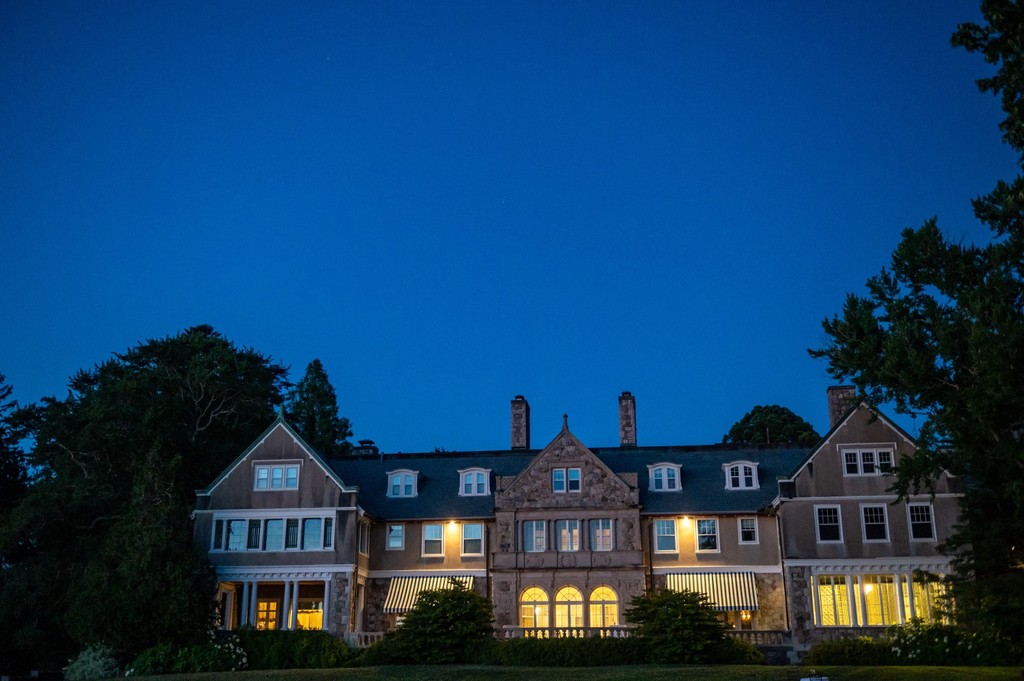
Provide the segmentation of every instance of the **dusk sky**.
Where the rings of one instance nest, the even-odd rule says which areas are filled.
[[[625,389],[636,395],[638,444],[714,443],[753,405],[782,403],[825,432],[828,374],[805,350],[825,343],[820,323],[887,263],[901,231],[935,216],[949,237],[981,243],[989,233],[972,218],[969,200],[1015,174],[1016,158],[1000,141],[998,100],[973,83],[992,71],[979,57],[948,45],[958,22],[981,20],[975,2],[154,2],[1,0],[0,10],[0,368],[21,404],[65,393],[68,377],[140,342],[204,323],[288,366],[297,381],[312,358],[321,357],[358,439],[371,438],[385,451],[500,449],[510,445],[509,401],[521,393],[531,402],[533,447],[548,443],[568,413],[571,430],[590,446],[617,445],[617,396]]]

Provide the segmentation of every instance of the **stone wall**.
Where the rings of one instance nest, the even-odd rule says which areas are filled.
[[[755,579],[759,608],[758,612],[754,616],[754,624],[756,629],[777,630],[787,630],[786,615],[786,596],[782,574],[756,574]]]

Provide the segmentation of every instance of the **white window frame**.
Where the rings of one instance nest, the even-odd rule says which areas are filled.
[[[387,492],[386,496],[389,498],[412,498],[418,496],[418,471],[414,471],[409,469],[398,469],[393,471],[387,472],[388,480]],[[398,481],[398,493],[395,493],[395,482]]]
[[[679,491],[681,487],[681,465],[666,462],[662,462],[648,466],[649,474],[649,491],[658,492],[670,492]],[[658,481],[663,483],[661,489],[656,485]],[[671,486],[667,483],[672,482]],[[670,479],[670,472],[672,475]]]
[[[461,556],[483,556],[485,552],[485,528],[483,523],[467,523],[462,523],[461,538]],[[470,527],[474,527],[479,528],[480,537],[467,539],[466,534],[466,530]],[[466,541],[480,541],[480,547],[479,551],[466,551]]]
[[[847,446],[840,448],[840,461],[844,477],[872,477],[891,473],[894,467],[895,451],[895,446],[891,444],[883,445],[867,445]],[[856,472],[850,472],[850,465],[856,465]],[[882,458],[889,460],[885,464],[886,468],[883,470]],[[854,457],[855,461],[847,461],[850,454]],[[871,469],[865,472],[869,465]]]
[[[562,519],[556,521],[555,528],[556,550],[560,552],[577,552],[580,550],[582,541],[581,534],[581,521],[578,519]],[[575,531],[575,541],[572,540]],[[568,539],[568,545],[564,540]]]
[[[386,524],[385,543],[385,550],[390,551],[401,551],[405,549],[405,524],[401,523],[389,523]],[[400,546],[392,546],[391,543],[392,529],[398,528],[398,535],[400,539]]]
[[[357,538],[358,552],[362,555],[369,555],[369,541],[370,525],[364,522],[358,523]]]
[[[722,466],[725,476],[725,489],[730,490],[755,490],[759,489],[758,463],[746,460],[740,460],[727,463]],[[737,469],[737,481],[734,485],[732,473],[733,469]],[[747,478],[746,471],[749,467],[750,471],[750,485],[747,484]]]
[[[543,520],[526,520],[522,521],[522,530],[523,552],[538,553],[547,551],[546,530],[547,522]],[[528,524],[532,531],[530,532],[532,548],[529,548],[526,541]],[[541,547],[537,549],[537,537],[536,528],[540,527],[541,531],[540,535]]]
[[[329,551],[334,549],[334,515],[318,515],[296,510],[261,512],[252,509],[247,515],[236,515],[229,511],[217,513],[212,520],[211,535],[211,553],[238,553],[242,552],[259,553],[267,553]],[[317,536],[316,545],[310,544],[308,548],[304,548],[303,543],[306,521],[320,520],[320,530]],[[280,544],[268,547],[268,525],[272,522],[281,522]],[[227,548],[230,544],[232,522],[240,524],[241,530],[238,534],[241,538],[236,548]],[[258,546],[250,547],[251,528],[254,522],[259,522],[258,539]],[[294,524],[296,528],[296,539],[294,547],[288,545],[288,524]],[[218,546],[216,529],[219,522],[221,529],[220,542]]]
[[[253,490],[259,492],[270,492],[293,491],[298,489],[301,470],[301,460],[284,460],[280,461],[253,463]],[[275,469],[281,471],[281,486],[273,487],[274,473]],[[288,486],[289,477],[288,472],[293,468],[295,473],[293,486]],[[267,475],[262,479],[266,480],[266,487],[259,487],[262,471]]]
[[[813,516],[816,538],[816,543],[823,544],[840,544],[844,543],[844,536],[842,518],[842,510],[841,506],[832,504],[816,504],[813,508],[814,518]],[[827,539],[823,540],[821,537],[821,526],[819,510],[834,509],[836,513],[837,524],[839,537],[836,539]]]
[[[323,550],[323,545],[324,517],[306,517],[301,519],[299,527],[299,550],[306,551],[316,551]],[[306,542],[307,532],[306,525],[314,521],[319,521],[319,525],[315,533],[312,534],[311,541],[315,542],[307,547]]]
[[[698,518],[694,520],[694,548],[696,553],[721,553],[721,545],[719,527],[719,523],[717,518]],[[715,545],[714,548],[700,548],[700,538],[703,536],[713,536]],[[701,533],[700,528],[702,523],[709,523],[713,523],[714,532],[710,533]]]
[[[859,505],[862,534],[862,540],[866,543],[887,543],[891,541],[891,536],[888,524],[887,509],[886,504],[862,504]],[[881,509],[882,515],[882,524],[885,534],[885,539],[869,539],[867,536],[867,521],[865,515],[866,509]],[[871,523],[876,526],[879,523]]]
[[[421,528],[421,557],[444,557],[445,553],[445,527],[444,523],[424,523]],[[427,553],[426,549],[428,541],[435,542],[440,540],[440,552],[435,552]],[[427,539],[428,528],[438,528],[440,532],[440,538]]]
[[[590,526],[590,551],[604,552],[614,550],[615,544],[615,521],[611,518],[598,518],[589,520]],[[599,546],[598,537],[598,531],[608,529],[608,546]],[[604,528],[599,525],[607,523],[607,528]]]
[[[933,504],[926,502],[908,502],[906,505],[908,536],[911,542],[933,542],[937,541],[937,537],[934,508]],[[918,538],[914,537],[913,527],[915,523],[911,509],[915,507],[922,508],[927,508],[929,516],[931,536],[926,538]]]
[[[566,469],[566,485],[568,493],[580,493],[582,490],[582,471],[580,467],[570,467]]]
[[[490,470],[481,468],[472,468],[459,470],[459,496],[485,496],[490,494]],[[466,492],[466,486],[468,482],[471,491]]]
[[[756,516],[754,517],[741,517],[737,518],[737,531],[738,543],[744,545],[754,545],[759,544],[759,535],[758,520]],[[753,540],[744,540],[743,536],[744,530],[743,525],[744,521],[750,521],[753,526]]]
[[[652,528],[654,544],[653,548],[655,553],[665,554],[674,553],[678,553],[678,531],[676,519],[655,518]],[[672,548],[659,548],[659,540],[662,537],[671,537],[672,541]],[[671,527],[671,534],[663,533],[659,532],[660,527]]]
[[[565,493],[567,488],[567,476],[565,468],[551,468],[551,487],[552,493],[559,494]]]

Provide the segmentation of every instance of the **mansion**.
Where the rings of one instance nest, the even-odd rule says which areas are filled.
[[[446,588],[454,577],[491,601],[499,636],[624,635],[628,626],[623,614],[634,597],[652,589],[688,589],[705,593],[735,634],[758,644],[790,644],[799,648],[842,633],[865,633],[913,618],[933,619],[950,559],[938,550],[958,519],[959,480],[943,475],[932,494],[896,502],[887,473],[915,448],[912,438],[883,414],[856,399],[852,386],[828,388],[830,430],[815,446],[727,444],[692,446],[645,446],[637,441],[635,398],[627,391],[618,397],[620,443],[615,447],[592,447],[578,440],[566,424],[542,449],[531,448],[530,407],[521,395],[511,401],[511,449],[496,451],[387,454],[364,442],[348,457],[325,460],[281,416],[198,496],[194,536],[216,569],[222,627],[320,628],[360,644],[398,625],[424,589]]]

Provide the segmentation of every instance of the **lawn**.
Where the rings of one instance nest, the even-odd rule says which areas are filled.
[[[812,671],[810,667],[742,666],[637,666],[570,668],[544,668],[469,666],[393,666],[345,669],[257,671],[141,677],[159,681],[483,681],[678,681],[689,679],[704,681],[795,681],[810,676]],[[1022,669],[1015,667],[815,667],[816,674],[829,676],[830,681],[1021,681]]]

